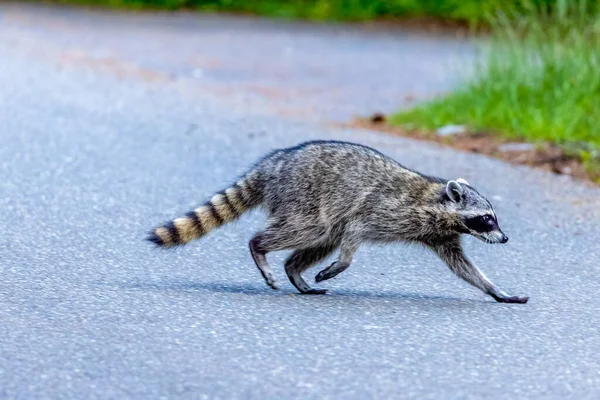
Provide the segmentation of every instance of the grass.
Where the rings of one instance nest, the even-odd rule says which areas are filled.
[[[431,129],[450,124],[463,124],[475,131],[494,132],[505,137],[533,142],[550,142],[564,147],[579,154],[583,162],[591,169],[598,168],[600,161],[600,23],[600,15],[590,0],[559,0],[548,10],[532,4],[528,14],[508,18],[499,14],[493,21],[491,42],[486,45],[484,59],[476,65],[475,72],[461,89],[447,96],[424,103],[413,109],[393,115],[388,120],[393,124],[426,129]]]
[[[53,0],[59,3],[88,5],[135,9],[153,8],[174,10],[183,8],[210,11],[228,11],[264,15],[274,17],[320,20],[365,21],[384,18],[425,17],[462,22],[471,25],[486,24],[489,16],[499,11],[515,9],[522,9],[523,0],[359,0]],[[557,0],[536,0],[536,4],[552,3]]]

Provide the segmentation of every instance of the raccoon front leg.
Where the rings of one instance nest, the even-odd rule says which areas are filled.
[[[457,276],[494,298],[497,302],[510,303],[527,303],[529,297],[510,296],[500,289],[494,284],[474,265],[470,262],[464,254],[459,237],[441,244],[429,245]]]
[[[315,277],[316,283],[326,280],[331,279],[347,269],[351,264],[354,255],[358,248],[358,241],[354,238],[350,237],[346,237],[342,240],[339,258],[328,267],[319,272]]]
[[[297,250],[285,261],[285,271],[291,283],[303,294],[324,294],[328,291],[324,289],[312,289],[304,280],[301,275],[302,272],[317,262],[325,258],[332,253],[336,246],[330,245],[332,246],[327,246]]]

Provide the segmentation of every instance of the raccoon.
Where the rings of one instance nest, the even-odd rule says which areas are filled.
[[[239,218],[243,213],[260,206],[268,213],[267,228],[255,234],[249,242],[250,254],[268,286],[279,289],[265,255],[272,251],[294,250],[285,262],[285,271],[291,283],[301,294],[325,294],[327,290],[311,288],[300,274],[339,249],[337,260],[316,274],[316,283],[333,278],[348,269],[360,244],[402,242],[420,244],[431,250],[459,277],[502,303],[527,303],[528,297],[510,296],[489,280],[466,256],[461,245],[461,234],[469,234],[488,244],[506,243],[509,239],[500,228],[494,206],[464,179],[448,180],[423,174],[408,168],[371,147],[343,141],[318,140],[305,142],[293,147],[274,150],[263,157],[232,185],[216,194],[204,204],[183,216],[154,229],[146,239],[159,246],[168,248],[188,243],[205,235],[216,228]]]

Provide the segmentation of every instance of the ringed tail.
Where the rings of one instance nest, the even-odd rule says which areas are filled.
[[[262,201],[262,192],[257,188],[256,179],[252,179],[252,173],[240,180],[234,185],[217,193],[209,200],[202,205],[189,212],[184,216],[167,222],[151,231],[146,239],[159,247],[168,248],[186,244],[207,234],[211,231],[225,224],[236,220],[244,213],[258,206]]]

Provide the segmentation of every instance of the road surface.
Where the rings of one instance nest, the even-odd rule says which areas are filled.
[[[591,399],[600,397],[600,270],[600,190],[588,184],[479,156],[372,132],[332,127],[328,122],[346,120],[359,113],[392,110],[414,97],[422,98],[451,89],[457,75],[450,72],[457,56],[467,61],[474,51],[467,41],[405,31],[284,23],[232,17],[102,12],[4,3],[0,4],[0,228],[0,398],[5,399],[204,399],[276,399],[463,398]],[[320,286],[331,290],[328,296],[298,296],[281,267],[285,251],[269,257],[282,288],[278,293],[266,287],[248,252],[247,240],[264,225],[264,216],[254,212],[185,248],[170,252],[153,250],[142,238],[156,224],[187,211],[237,176],[266,151],[314,138],[350,140],[373,146],[407,165],[428,173],[467,179],[493,200],[510,243],[500,248],[466,238],[468,253],[493,281],[510,293],[531,296],[528,305],[501,305],[454,277],[432,254],[402,245],[360,248],[351,269]],[[319,270],[315,267],[304,274],[309,279]]]

